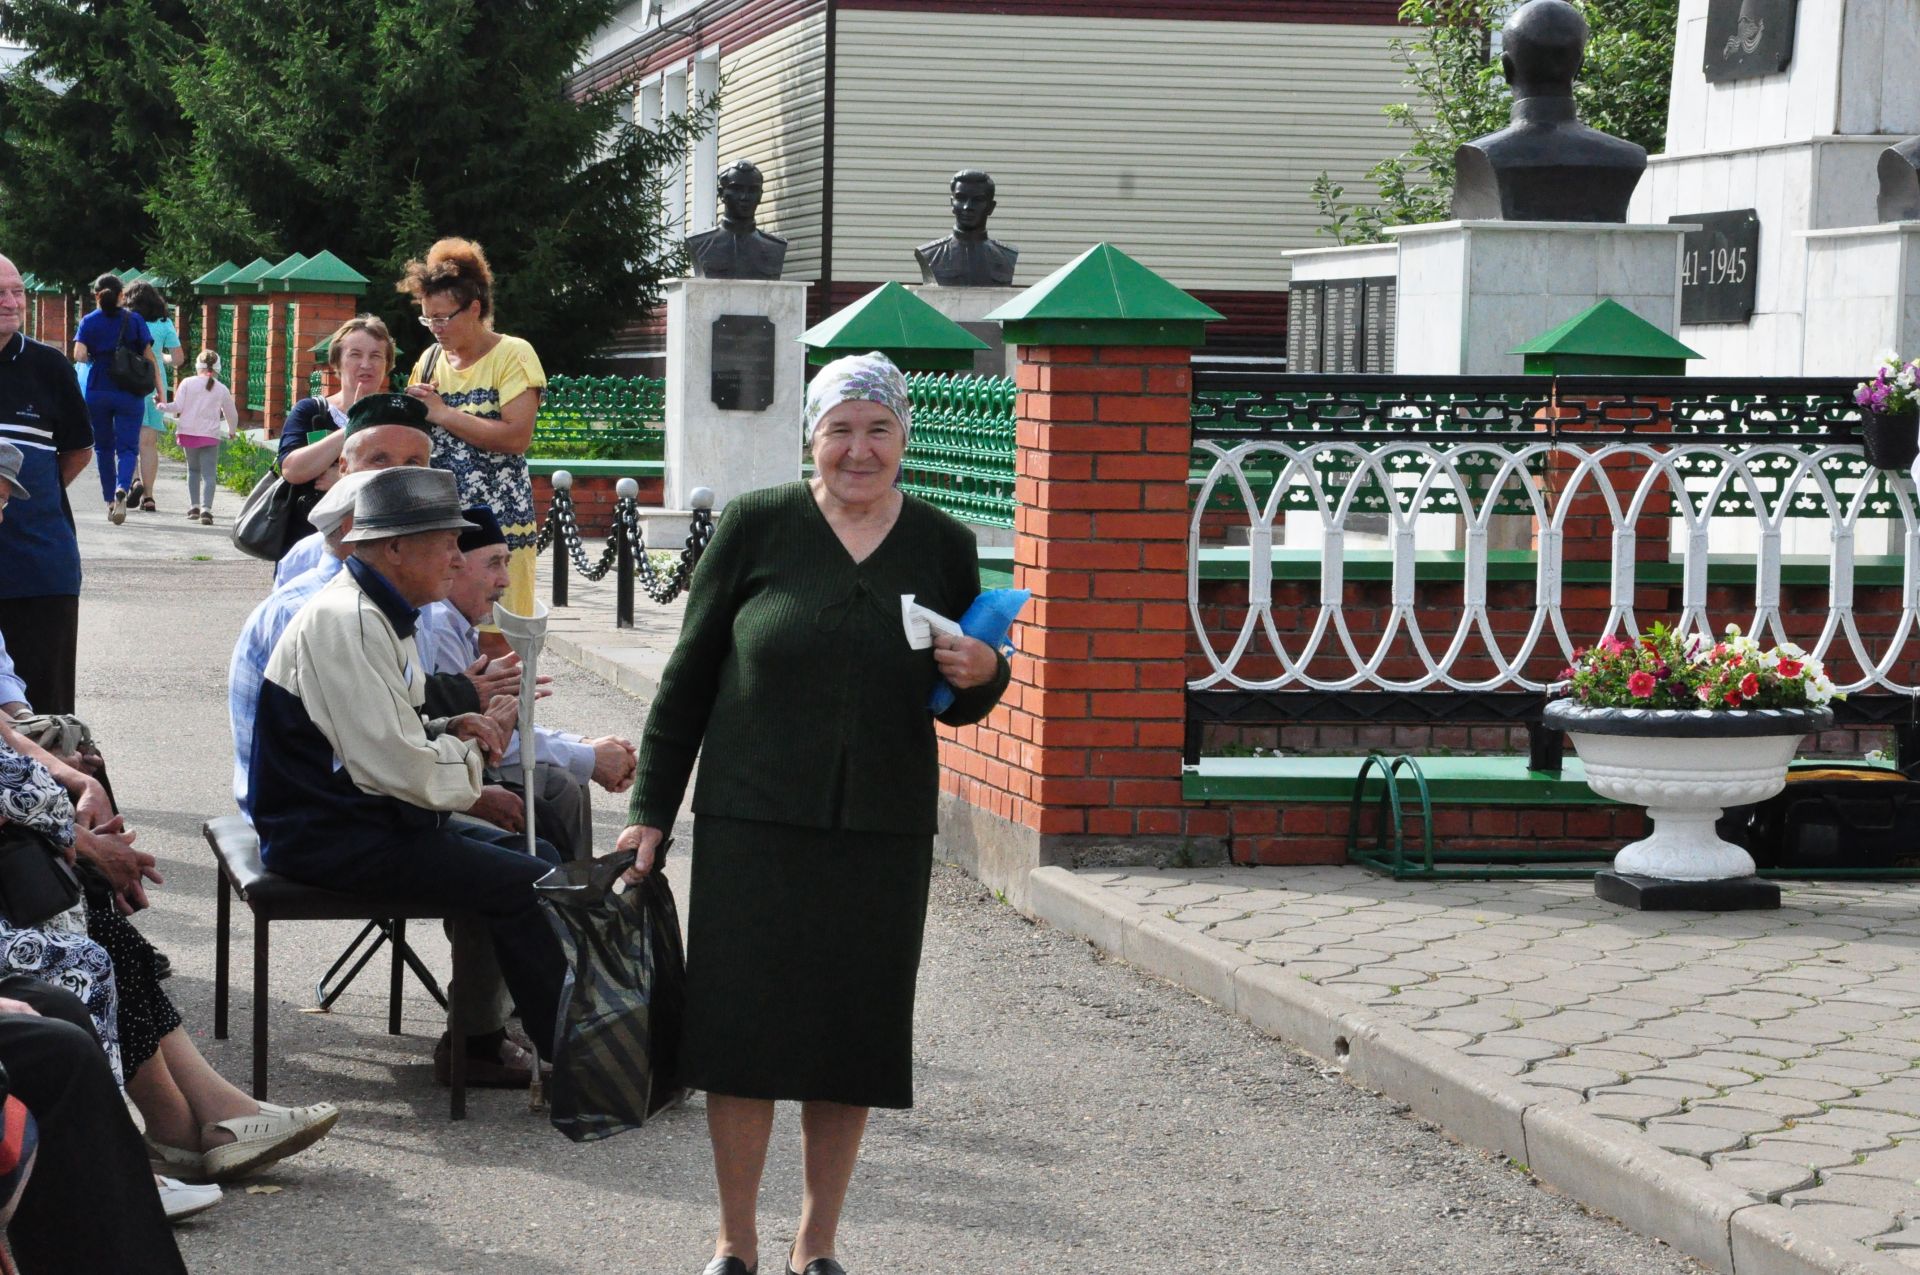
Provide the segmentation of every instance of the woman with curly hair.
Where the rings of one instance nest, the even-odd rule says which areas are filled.
[[[409,262],[396,290],[409,294],[420,309],[420,321],[436,339],[414,365],[407,393],[426,402],[433,437],[431,464],[455,473],[463,506],[488,505],[502,526],[510,551],[510,585],[503,601],[510,610],[526,615],[533,609],[537,525],[526,458],[532,439],[539,399],[547,381],[538,356],[528,341],[493,330],[493,274],[480,245],[466,239],[444,238],[434,244],[425,259]]]

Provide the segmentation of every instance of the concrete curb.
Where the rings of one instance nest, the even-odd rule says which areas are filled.
[[[1356,1083],[1391,1097],[1470,1145],[1509,1157],[1541,1180],[1643,1234],[1658,1238],[1715,1270],[1736,1275],[1913,1275],[1912,1267],[1713,1178],[1703,1164],[1660,1148],[1624,1124],[1586,1114],[1320,986],[1130,902],[1108,896],[1100,886],[1059,867],[1041,867],[1028,877],[1032,917],[1228,1009],[1262,1031],[1339,1067]]]
[[[600,650],[568,635],[549,632],[545,649],[607,682],[619,690],[646,700],[656,698],[659,680],[644,669],[626,664],[609,657]]]

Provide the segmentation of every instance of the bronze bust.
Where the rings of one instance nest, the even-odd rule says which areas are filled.
[[[778,280],[782,273],[788,240],[756,229],[754,216],[763,194],[763,177],[757,166],[745,160],[735,162],[719,174],[719,188],[723,214],[717,227],[688,237],[685,242],[693,273],[696,277],[730,279]]]
[[[1009,286],[1013,281],[1019,250],[989,238],[986,223],[996,207],[994,180],[982,170],[962,170],[950,180],[951,207],[954,217],[954,230],[948,236],[922,245],[914,251],[924,282],[945,287]]]
[[[1456,179],[1452,210],[1457,219],[1618,223],[1625,222],[1630,198],[1647,166],[1645,149],[1579,123],[1573,96],[1573,84],[1583,64],[1589,28],[1580,11],[1564,0],[1531,0],[1512,15],[1504,28],[1503,72],[1514,93],[1511,126],[1462,146],[1456,151]]]
[[[1920,220],[1920,135],[1906,140],[1883,151],[1878,162],[1879,191],[1878,198],[1878,216],[1882,223]]]

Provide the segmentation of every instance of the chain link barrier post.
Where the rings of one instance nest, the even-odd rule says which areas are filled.
[[[616,485],[616,513],[611,539],[617,548],[616,565],[616,628],[630,630],[633,626],[633,584],[635,560],[646,561],[644,539],[638,523],[637,503],[638,485],[633,478],[621,478]]]

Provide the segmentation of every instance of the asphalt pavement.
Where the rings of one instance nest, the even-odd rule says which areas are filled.
[[[937,872],[921,984],[914,1110],[876,1113],[844,1225],[841,1255],[850,1272],[1186,1271],[1264,1275],[1447,1271],[1470,1275],[1655,1275],[1700,1269],[1671,1251],[1541,1189],[1519,1167],[1455,1145],[1430,1126],[1192,996],[1103,958],[1079,939],[1029,923],[953,869]],[[330,1099],[345,1113],[330,1139],[230,1193],[221,1207],[177,1231],[190,1268],[201,1275],[324,1272],[699,1272],[709,1255],[715,1206],[699,1099],[634,1133],[575,1147],[527,1111],[524,1094],[475,1093],[469,1120],[450,1124],[429,1063],[439,1024],[430,999],[409,981],[403,1036],[385,1034],[384,979],[370,971],[327,1016],[307,1013],[316,979],[356,926],[309,923],[276,927],[272,984],[273,1098],[288,1103]],[[87,575],[81,615],[81,708],[103,742],[120,799],[168,878],[138,924],[175,962],[169,989],[202,1051],[230,1078],[245,1083],[251,924],[236,915],[234,1040],[211,1040],[214,872],[199,825],[232,806],[224,671],[238,625],[267,588],[267,567],[236,555],[225,538],[238,498],[224,492],[215,528],[186,524],[181,469],[166,466],[159,495],[164,512],[108,526],[83,481],[76,483]],[[587,732],[640,733],[645,704],[558,660],[544,722]],[[797,1114],[782,1109],[764,1197],[762,1270],[778,1273],[799,1201]],[[595,805],[602,846],[611,845],[623,802],[604,795]],[[437,932],[415,935],[428,962],[445,971],[446,949]],[[767,1040],[767,1050],[832,1048],[830,1040]],[[684,902],[685,858],[669,872]],[[827,933],[819,941],[859,943],[859,933]]]

